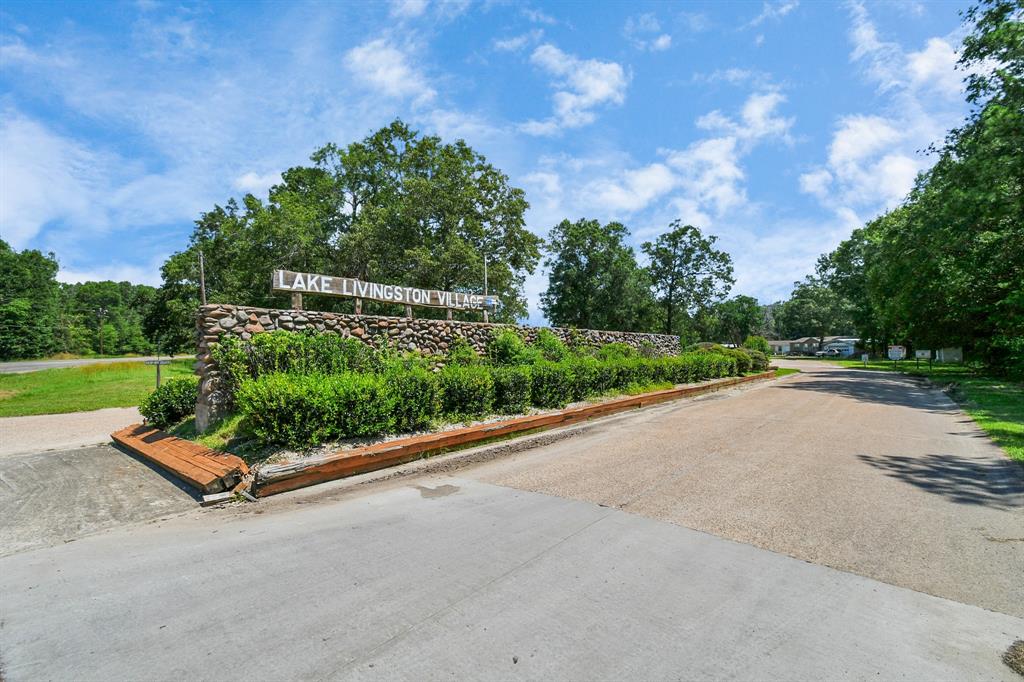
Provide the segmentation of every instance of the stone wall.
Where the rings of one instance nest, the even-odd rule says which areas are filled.
[[[334,333],[358,339],[370,344],[381,335],[387,336],[392,344],[403,350],[443,355],[456,337],[465,338],[479,353],[484,353],[488,342],[498,329],[509,328],[515,330],[529,343],[535,338],[539,328],[529,326],[428,319],[347,314],[311,311],[283,310],[226,305],[208,305],[201,308],[198,315],[198,348],[196,372],[200,377],[200,387],[196,410],[196,423],[198,430],[203,431],[222,413],[226,397],[220,388],[219,371],[210,354],[210,345],[231,336],[246,340],[257,334],[281,329],[295,331],[313,329],[320,333]],[[573,335],[598,345],[613,342],[622,342],[638,348],[647,342],[659,353],[668,354],[679,352],[678,336],[627,332],[550,328],[561,340],[569,342]]]

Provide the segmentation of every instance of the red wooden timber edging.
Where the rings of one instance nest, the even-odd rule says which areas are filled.
[[[257,470],[251,491],[257,496],[263,497],[349,476],[405,463],[427,454],[452,447],[491,439],[500,436],[534,430],[555,428],[623,411],[717,390],[740,384],[774,377],[776,373],[772,370],[761,374],[715,380],[707,383],[679,387],[633,396],[614,399],[596,404],[567,409],[558,412],[513,418],[494,423],[482,424],[438,433],[421,435],[338,452],[321,458],[270,465]]]
[[[250,471],[244,461],[235,455],[215,451],[190,441],[175,437],[151,426],[136,424],[111,434],[111,438],[117,443],[160,467],[206,494],[217,493],[232,489]]]

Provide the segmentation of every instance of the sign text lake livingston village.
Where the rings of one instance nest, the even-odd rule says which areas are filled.
[[[272,280],[272,290],[277,291],[285,291],[295,293],[311,293],[373,300],[400,304],[469,310],[483,310],[493,305],[494,301],[493,297],[474,294],[423,289],[394,285],[387,285],[350,278],[307,273],[298,273],[285,270],[274,270]]]

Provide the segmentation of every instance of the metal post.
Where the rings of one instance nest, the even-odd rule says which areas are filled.
[[[485,304],[483,312],[483,319],[486,324],[489,321],[488,316],[488,311],[486,305],[486,301],[488,294],[488,266],[486,253],[483,258],[484,266],[484,292]]]
[[[207,303],[205,284],[205,274],[203,253],[200,249],[198,256],[199,256],[199,269],[200,291],[201,303],[204,307]]]

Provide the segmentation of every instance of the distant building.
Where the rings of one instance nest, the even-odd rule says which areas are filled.
[[[853,355],[860,340],[856,337],[842,336],[826,336],[823,340],[818,337],[805,337],[789,340],[769,340],[768,343],[773,354],[780,355],[796,354],[805,355],[812,355],[819,350],[837,349],[842,357],[848,357]]]

